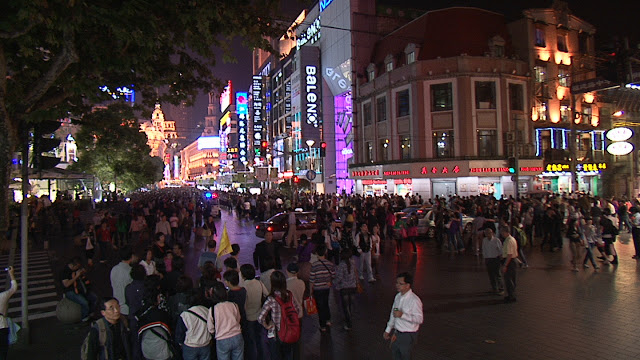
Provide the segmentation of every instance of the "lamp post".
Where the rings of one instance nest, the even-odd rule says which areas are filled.
[[[313,170],[312,151],[312,147],[315,143],[316,142],[312,139],[309,139],[305,141],[309,148],[309,170]]]

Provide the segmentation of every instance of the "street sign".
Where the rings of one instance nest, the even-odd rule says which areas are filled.
[[[308,172],[307,170],[306,176],[309,181],[313,181],[316,177],[317,174],[316,173],[314,170],[309,170]]]
[[[604,90],[620,87],[620,85],[605,79],[601,78],[593,78],[595,79],[584,80],[586,81],[573,82],[571,85],[571,93],[574,94],[588,93],[588,92]]]

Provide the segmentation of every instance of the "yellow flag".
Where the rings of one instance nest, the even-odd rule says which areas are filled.
[[[226,224],[225,222],[223,229],[222,235],[220,240],[220,244],[218,250],[217,258],[219,259],[223,256],[232,252],[232,249],[228,235],[227,228],[226,229]]]

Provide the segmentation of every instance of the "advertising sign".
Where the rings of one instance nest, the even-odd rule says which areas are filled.
[[[245,92],[236,92],[236,111],[238,119],[238,136],[239,158],[240,162],[247,163],[248,147],[248,141],[249,143],[248,134],[248,94]]]
[[[224,113],[232,102],[232,84],[231,80],[229,80],[227,86],[225,86],[224,91],[221,93],[220,98],[220,109],[221,113]]]

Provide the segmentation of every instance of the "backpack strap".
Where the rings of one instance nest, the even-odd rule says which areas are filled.
[[[195,312],[188,309],[188,310],[185,311],[187,312],[194,315],[195,316],[204,322],[207,323],[207,320],[205,319],[200,315],[196,313]]]

